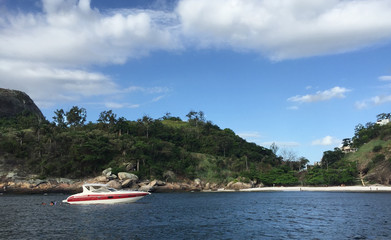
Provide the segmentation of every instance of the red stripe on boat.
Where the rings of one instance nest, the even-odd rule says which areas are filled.
[[[96,195],[78,196],[72,196],[67,199],[68,202],[87,201],[102,200],[104,200],[121,199],[126,198],[131,198],[145,196],[149,194],[147,193],[138,193],[134,194],[127,194],[109,195]]]

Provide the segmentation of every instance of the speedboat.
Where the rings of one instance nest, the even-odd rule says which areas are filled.
[[[108,186],[105,184],[99,184],[93,183],[95,184],[85,184],[82,186],[83,192],[69,196],[67,199],[63,200],[64,203],[75,204],[105,204],[126,203],[131,203],[136,201],[151,193],[147,192],[137,191],[129,191],[117,190]]]

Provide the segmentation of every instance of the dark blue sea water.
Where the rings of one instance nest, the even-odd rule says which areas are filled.
[[[0,195],[0,239],[391,239],[391,193],[342,193],[320,192],[266,192],[244,193],[235,193],[180,193],[154,194],[145,197],[136,203],[111,205],[88,205],[82,206],[59,204],[53,206],[40,204],[43,202],[58,201],[65,199],[68,195]]]

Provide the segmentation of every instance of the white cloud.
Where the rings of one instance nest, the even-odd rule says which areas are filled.
[[[43,11],[39,12],[9,12],[3,8],[0,17],[0,81],[1,87],[14,88],[25,91],[38,101],[40,106],[47,106],[59,101],[82,99],[88,96],[99,96],[107,94],[115,94],[122,91],[113,78],[93,70],[93,66],[109,64],[122,64],[131,59],[145,56],[154,51],[177,51],[186,48],[226,48],[241,51],[255,51],[274,60],[281,60],[340,53],[360,49],[364,47],[391,41],[391,2],[387,0],[368,1],[360,0],[353,1],[337,0],[249,0],[245,1],[233,0],[180,0],[174,11],[141,9],[123,9],[107,10],[91,9],[89,0],[42,0]],[[291,97],[289,101],[302,102],[321,101],[337,97],[343,97],[347,89],[338,87],[311,95]],[[166,90],[149,88],[150,92],[158,93]],[[389,76],[382,76],[383,80],[389,80]]]
[[[273,143],[277,145],[279,147],[288,148],[292,147],[296,147],[300,146],[300,143],[292,141],[285,141],[287,142],[281,141],[276,141],[272,142],[264,142],[260,144],[266,147],[270,147]]]
[[[157,102],[164,98],[165,96],[166,95],[161,95],[159,96],[158,96],[154,98],[153,98],[151,102]]]
[[[261,137],[260,133],[256,131],[251,131],[253,132],[244,132],[238,133],[238,137],[239,136],[244,139],[256,139]]]
[[[122,11],[102,13],[96,9],[91,9],[89,0],[72,1],[58,0],[42,0],[43,12],[27,13],[18,12],[18,13],[5,12],[0,17],[0,87],[23,90],[30,95],[40,107],[49,107],[61,101],[73,101],[82,99],[86,97],[116,94],[123,91],[110,76],[88,69],[94,64],[122,64],[129,58],[135,58],[143,56],[154,50],[163,49],[171,50],[180,48],[180,44],[176,41],[172,30],[166,25],[161,25],[158,19],[163,18],[169,19],[173,17],[163,12],[153,11]],[[164,88],[140,88],[147,93],[153,93],[164,92]]]
[[[329,100],[335,98],[344,98],[346,93],[350,91],[349,89],[344,88],[336,86],[336,87],[323,91],[319,91],[314,94],[302,95],[304,96],[299,95],[292,97],[288,98],[288,101],[294,102],[305,103],[323,101]]]
[[[245,1],[233,0],[184,0],[179,2],[176,12],[180,17],[184,35],[191,39],[201,47],[225,47],[243,50],[254,50],[268,55],[271,59],[278,60],[289,59],[320,55],[340,53],[355,50],[391,39],[391,2],[387,0],[368,1],[360,0],[355,1],[333,0],[326,1],[322,0],[249,0]]]
[[[103,105],[108,108],[111,109],[128,108],[137,108],[141,106],[138,104],[121,103],[119,103],[111,102],[107,102]]]
[[[300,108],[297,106],[291,106],[286,109],[290,110],[297,110]]]
[[[379,80],[384,81],[391,81],[391,76],[381,76],[380,75]]]
[[[0,86],[9,88],[21,90],[28,93],[40,107],[49,107],[60,101],[74,101],[84,97],[95,95],[104,95],[111,94],[117,91],[117,87],[110,77],[96,72],[92,72],[76,69],[59,68],[42,63],[24,62],[20,61],[0,60]]]
[[[326,136],[326,137],[312,141],[312,145],[331,146],[335,146],[341,143],[341,140],[331,136]]]
[[[43,0],[44,13],[10,15],[2,16],[4,22],[9,24],[3,24],[0,33],[0,58],[20,59],[34,61],[49,62],[53,64],[77,66],[78,64],[113,63],[124,63],[128,58],[142,56],[155,49],[177,49],[180,45],[175,41],[173,33],[167,28],[170,26],[161,25],[153,19],[164,12],[150,11],[129,11],[125,13],[117,12],[110,15],[101,13],[96,9],[90,9],[89,0],[81,0],[78,5],[73,5],[71,1],[55,1]]]
[[[384,95],[382,96],[376,96],[369,99],[368,99],[361,101],[357,101],[355,104],[356,108],[359,109],[364,109],[370,107],[376,106],[384,104],[391,102],[391,95]]]

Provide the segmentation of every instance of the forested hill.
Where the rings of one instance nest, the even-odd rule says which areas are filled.
[[[15,115],[0,116],[0,179],[5,181],[10,172],[20,177],[34,175],[38,178],[56,177],[79,178],[98,176],[105,169],[111,167],[114,174],[123,171],[135,173],[140,179],[159,179],[167,181],[184,181],[198,178],[206,182],[223,183],[234,181],[245,181],[260,185],[329,185],[378,183],[389,184],[391,177],[391,126],[388,122],[390,114],[379,114],[382,124],[368,123],[364,126],[360,124],[355,128],[355,137],[344,139],[343,147],[324,152],[320,165],[306,167],[308,160],[304,158],[284,159],[276,154],[279,148],[275,145],[269,149],[245,141],[229,129],[223,129],[204,118],[204,112],[190,111],[186,116],[186,120],[167,114],[161,118],[153,119],[147,116],[143,116],[136,120],[128,120],[123,117],[118,117],[111,110],[103,111],[95,122],[86,122],[87,113],[85,109],[75,106],[68,111],[61,109],[56,111],[52,121],[44,120],[39,115],[24,110]]]
[[[377,122],[369,122],[364,125],[359,123],[355,128],[355,132],[353,137],[343,139],[342,148],[336,148],[332,151],[325,151],[319,167],[309,170],[307,175],[308,183],[316,184],[319,183],[326,183],[332,185],[336,183],[346,183],[350,184],[359,183],[364,185],[376,183],[390,185],[391,177],[391,125],[390,120],[391,114],[382,113],[377,115]]]
[[[40,177],[64,177],[77,178],[98,175],[106,168],[113,167],[113,172],[130,171],[145,179],[166,179],[170,178],[189,179],[199,178],[211,181],[218,182],[231,180],[240,176],[249,176],[250,173],[266,171],[281,164],[282,159],[278,157],[270,150],[252,143],[247,142],[238,136],[231,129],[221,129],[211,122],[205,120],[203,112],[189,112],[185,121],[167,114],[161,118],[155,119],[145,116],[133,121],[117,116],[110,110],[102,112],[96,122],[86,123],[86,110],[75,106],[67,112],[61,109],[57,110],[52,122],[46,121],[40,121],[33,115],[21,115],[10,118],[0,118],[0,162],[5,172],[16,167],[21,174],[36,174]]]

